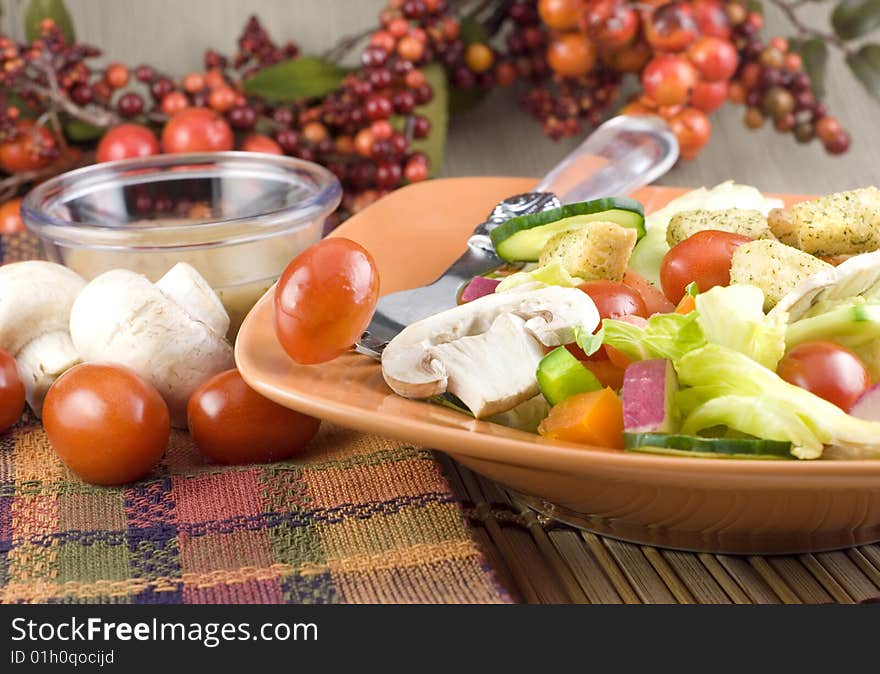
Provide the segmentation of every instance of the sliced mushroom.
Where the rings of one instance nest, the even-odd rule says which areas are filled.
[[[574,342],[577,329],[592,332],[600,321],[594,302],[579,289],[551,286],[537,289],[528,288],[490,295],[430,317],[408,327],[390,342],[383,353],[382,366],[384,379],[397,394],[411,398],[427,398],[448,391],[461,399],[478,419],[505,411],[534,396],[538,391],[535,372],[544,351],[542,346],[554,346]]]
[[[0,266],[0,346],[15,358],[25,387],[27,402],[37,416],[41,415],[43,399],[54,380],[80,360],[69,335],[68,326],[71,308],[77,296],[86,283],[79,275],[64,266],[44,261],[26,261]]]

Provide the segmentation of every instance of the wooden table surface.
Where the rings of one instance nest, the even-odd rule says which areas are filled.
[[[295,39],[305,52],[319,53],[342,37],[374,24],[385,0],[187,0],[66,0],[81,39],[103,47],[108,58],[131,63],[148,62],[176,75],[199,68],[205,47],[232,52],[239,30],[250,13],[259,14],[275,39]],[[838,55],[834,53],[828,74],[830,107],[852,133],[855,141],[849,153],[840,158],[830,158],[817,143],[804,147],[770,129],[748,133],[742,123],[743,107],[729,106],[713,116],[714,132],[710,146],[694,161],[682,163],[659,182],[668,185],[708,185],[731,178],[777,192],[821,193],[880,182],[875,151],[871,149],[880,113],[880,104],[867,96],[849,74]],[[578,142],[574,139],[555,143],[542,136],[537,124],[521,111],[509,91],[498,91],[479,108],[451,121],[444,175],[541,175]],[[24,0],[7,0],[4,4],[4,29],[19,35]],[[802,14],[816,26],[826,26],[831,3],[809,3]],[[775,34],[791,34],[791,28],[772,9],[768,9],[768,27]]]

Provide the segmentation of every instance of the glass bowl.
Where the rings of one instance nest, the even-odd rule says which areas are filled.
[[[341,201],[341,186],[334,175],[319,165],[294,158],[248,152],[221,152],[164,155],[96,164],[60,175],[37,186],[26,197],[22,210],[25,225],[38,236],[49,260],[68,266],[88,280],[109,269],[124,268],[139,272],[155,281],[180,260],[195,267],[216,290],[231,316],[230,336],[234,336],[248,311],[275,281],[291,259],[321,237],[325,219]]]

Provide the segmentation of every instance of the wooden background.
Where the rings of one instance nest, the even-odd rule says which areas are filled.
[[[79,38],[102,47],[108,57],[132,64],[148,62],[174,75],[199,68],[205,47],[232,53],[239,30],[248,16],[257,12],[276,39],[294,39],[305,52],[320,53],[341,38],[373,24],[385,0],[65,0],[74,18]],[[712,184],[730,177],[774,191],[819,193],[880,182],[880,171],[874,137],[880,121],[880,104],[867,96],[850,76],[838,53],[833,53],[828,76],[828,103],[855,138],[850,152],[839,159],[827,156],[817,142],[805,147],[769,128],[749,133],[742,124],[743,108],[729,106],[713,116],[714,132],[710,146],[696,160],[679,165],[659,182],[670,185]],[[538,126],[520,110],[509,91],[497,91],[479,108],[452,120],[443,175],[541,175],[578,140],[553,142],[543,137]],[[23,0],[4,0],[4,30],[20,36]],[[832,2],[809,3],[801,12],[814,26],[826,27]],[[768,28],[775,34],[791,34],[791,29],[772,8],[768,8]]]

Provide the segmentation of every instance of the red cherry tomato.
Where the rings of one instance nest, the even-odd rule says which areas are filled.
[[[779,363],[776,373],[786,381],[807,390],[847,411],[866,390],[870,385],[870,379],[864,364],[852,351],[835,343],[827,341],[803,342],[790,350]]]
[[[235,368],[212,377],[195,391],[188,402],[188,423],[191,434],[200,451],[217,463],[232,464],[267,463],[289,458],[299,453],[318,431],[320,424],[319,420],[281,406],[260,395],[248,386]]]
[[[715,230],[707,230],[699,232],[677,244],[668,251],[662,263],[660,271],[661,284],[665,295],[672,303],[678,303],[684,295],[687,287],[691,282],[696,282],[701,293],[713,287],[730,285],[730,269],[732,256],[738,246],[751,240],[747,237],[736,234]]]
[[[622,283],[605,280],[595,280],[581,284],[578,288],[590,296],[596,306],[601,319],[610,318],[614,319],[633,314],[647,318],[649,314],[643,298],[637,291]]]
[[[170,418],[166,404],[156,389],[128,368],[108,364],[86,363],[75,367],[63,374],[51,387],[45,399],[42,419],[49,441],[63,462],[84,481],[95,484],[116,485],[134,481],[148,474],[161,458],[167,445],[170,432]]]
[[[140,157],[145,157],[160,153],[160,149],[158,141],[152,131],[147,127],[137,124],[122,124],[109,130],[102,138],[97,149],[97,161],[102,162]]]
[[[375,263],[371,255],[357,243],[344,238],[335,237],[322,240],[299,255],[286,268],[275,290],[274,309],[274,321],[276,334],[285,351],[296,361],[303,364],[313,364],[333,359],[351,347],[368,325],[374,312],[379,292],[379,278]]]
[[[631,270],[627,270],[623,279],[623,283],[637,291],[641,296],[646,306],[649,316],[658,313],[669,313],[675,310],[675,305],[668,300],[661,290],[657,288],[637,273]]]
[[[23,411],[25,402],[25,389],[14,358],[4,350],[0,349],[0,432],[7,430],[19,420]]]
[[[14,198],[5,202],[0,208],[0,234],[8,234],[20,232],[24,230],[24,226],[21,213],[22,198]]]
[[[165,152],[171,153],[194,152],[225,151],[233,149],[233,135],[230,126],[222,116],[213,110],[199,107],[191,107],[176,113],[168,122],[162,132],[162,146]]]

